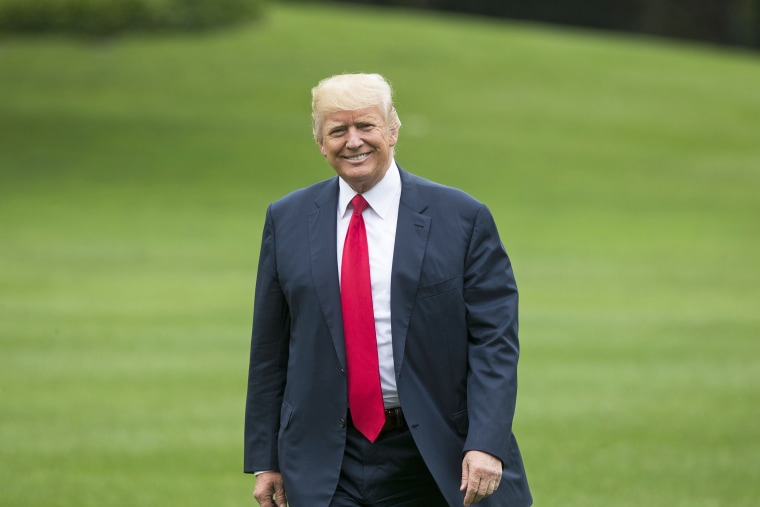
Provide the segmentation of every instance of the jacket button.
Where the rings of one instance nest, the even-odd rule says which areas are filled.
[[[340,419],[339,423],[339,427],[341,428],[345,428],[346,427],[346,423],[345,419]]]
[[[342,375],[345,375],[346,374],[345,369],[341,369],[340,371]]]

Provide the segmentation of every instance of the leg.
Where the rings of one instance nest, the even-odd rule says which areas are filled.
[[[338,486],[330,507],[448,507],[434,480],[415,445],[410,430],[405,427],[390,431],[380,436],[375,443],[371,443],[353,428],[349,427],[345,454]]]

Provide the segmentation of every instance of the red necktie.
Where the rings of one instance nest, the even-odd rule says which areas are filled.
[[[352,200],[353,211],[344,245],[341,272],[341,296],[348,377],[348,401],[354,426],[373,443],[376,439],[385,423],[385,415],[380,382],[378,356],[372,298],[367,240],[365,225],[362,215],[369,203],[358,193]]]

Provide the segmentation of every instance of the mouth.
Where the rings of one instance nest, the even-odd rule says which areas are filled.
[[[349,161],[354,162],[360,162],[364,160],[370,156],[371,152],[350,156],[345,156],[344,158]]]

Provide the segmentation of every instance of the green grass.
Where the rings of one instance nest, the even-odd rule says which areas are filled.
[[[290,190],[333,174],[310,139],[309,88],[326,75],[347,71],[380,71],[393,81],[403,123],[396,159],[413,172],[466,190],[491,206],[515,266],[522,294],[521,331],[523,350],[516,428],[538,506],[587,507],[754,507],[760,499],[760,267],[760,58],[755,54],[647,39],[477,19],[338,6],[273,5],[263,20],[242,28],[196,36],[134,36],[94,42],[63,38],[4,38],[0,45],[0,506],[251,505],[252,478],[242,475],[242,430],[250,316],[260,233],[265,205]]]

